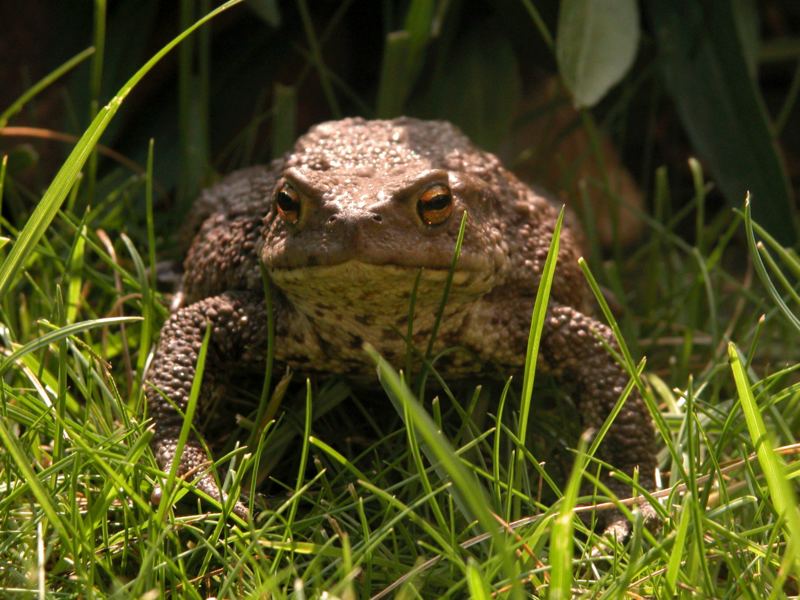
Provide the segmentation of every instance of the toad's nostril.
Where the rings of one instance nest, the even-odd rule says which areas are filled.
[[[382,223],[382,216],[377,214],[373,214],[375,215],[372,215],[372,220],[377,223]]]
[[[327,222],[329,223],[327,224],[332,224],[336,222],[338,220],[336,215],[331,215],[333,216],[330,216]]]

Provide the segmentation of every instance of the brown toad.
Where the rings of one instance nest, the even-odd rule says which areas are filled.
[[[518,372],[524,363],[531,311],[557,214],[552,205],[502,167],[496,156],[478,149],[450,123],[401,118],[389,121],[367,121],[356,118],[320,124],[298,139],[292,152],[266,166],[249,168],[233,173],[198,199],[193,217],[201,225],[185,261],[184,304],[164,325],[148,377],[147,399],[155,424],[154,448],[160,466],[170,468],[183,417],[163,395],[183,410],[192,384],[198,352],[208,323],[211,333],[203,390],[233,371],[264,368],[267,345],[267,322],[261,264],[271,280],[276,328],[275,361],[299,371],[374,377],[374,366],[362,348],[368,341],[393,364],[402,364],[407,351],[406,335],[411,293],[420,272],[413,322],[413,345],[424,349],[428,343],[450,266],[463,212],[469,213],[464,241],[434,350],[459,347],[437,366],[445,377],[458,378],[486,371],[490,363],[507,372]],[[540,368],[575,384],[583,427],[600,427],[629,379],[604,348],[598,337],[615,346],[610,330],[585,314],[589,293],[577,264],[578,248],[572,231],[563,230],[540,354]],[[653,431],[648,413],[636,390],[617,417],[602,446],[603,458],[629,474],[638,465],[643,486],[653,487]],[[199,472],[209,459],[198,443],[190,439],[181,456],[179,473]],[[205,473],[196,485],[210,496],[221,498],[213,477]],[[610,486],[622,495],[630,490],[612,482]],[[246,514],[243,505],[237,503],[236,512]]]

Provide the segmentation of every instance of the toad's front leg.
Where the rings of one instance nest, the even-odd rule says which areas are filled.
[[[263,362],[267,344],[267,319],[263,299],[253,293],[235,292],[206,298],[178,310],[167,321],[162,329],[154,358],[147,374],[146,396],[150,413],[155,423],[155,433],[152,443],[159,466],[167,472],[175,459],[178,439],[196,371],[197,360],[207,328],[210,327],[210,337],[203,384],[197,406],[198,414],[209,407],[209,400],[216,383],[240,371],[243,365]],[[223,501],[225,497],[209,470],[209,457],[198,442],[191,435],[183,449],[178,465],[178,476],[199,477],[196,484],[198,488],[216,500]],[[234,505],[234,512],[243,518],[247,517],[248,510],[240,501]]]
[[[573,381],[577,388],[577,402],[584,427],[598,430],[609,415],[628,382],[628,375],[606,350],[601,339],[612,348],[618,348],[610,328],[568,306],[556,305],[549,310],[542,341],[547,363],[564,378]],[[639,468],[639,483],[646,489],[653,489],[656,462],[654,448],[654,433],[650,415],[638,391],[634,388],[606,435],[600,448],[600,455],[616,468],[631,475],[635,468]],[[630,524],[620,514],[613,514],[606,526],[606,532],[624,540],[630,533]],[[643,502],[640,506],[646,524],[651,525],[658,521],[652,506]],[[616,494],[624,497],[631,489],[614,479],[607,483]]]

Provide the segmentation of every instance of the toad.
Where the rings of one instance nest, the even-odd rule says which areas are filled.
[[[531,311],[558,213],[552,204],[504,168],[497,157],[474,146],[457,128],[446,122],[405,118],[372,121],[352,118],[319,124],[298,139],[292,151],[268,165],[238,170],[201,195],[191,216],[200,226],[185,260],[183,303],[164,324],[147,379],[147,400],[155,428],[153,443],[158,463],[165,470],[172,464],[199,352],[208,327],[210,341],[198,411],[206,411],[213,388],[232,372],[264,369],[267,349],[267,316],[262,273],[269,277],[275,326],[274,361],[296,371],[374,379],[375,366],[362,347],[369,342],[391,363],[403,365],[409,345],[425,349],[432,334],[464,211],[469,217],[433,352],[456,348],[435,366],[445,378],[459,379],[487,372],[489,364],[509,373],[520,372],[525,360]],[[578,265],[579,250],[574,231],[564,228],[541,342],[539,368],[571,384],[584,428],[600,428],[630,378],[603,346],[617,347],[610,330],[587,314],[590,293]],[[640,484],[652,490],[655,463],[651,417],[635,388],[605,437],[599,454],[616,468],[631,474],[638,466]],[[209,459],[201,445],[190,437],[180,457],[178,474],[197,477],[196,486],[214,499],[223,497],[213,477],[206,471]],[[622,536],[629,532],[629,523],[616,514],[609,526]],[[610,488],[623,497],[630,488],[609,479]],[[248,510],[238,502],[233,510],[244,517]],[[642,505],[647,520],[655,515],[651,506]],[[411,340],[407,340],[408,318],[413,318]],[[416,285],[412,317],[409,304]]]

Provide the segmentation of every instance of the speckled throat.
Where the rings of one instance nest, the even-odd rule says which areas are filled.
[[[427,345],[444,292],[449,270],[409,268],[390,265],[376,265],[358,261],[348,261],[336,265],[271,270],[270,275],[275,285],[283,292],[294,312],[289,330],[300,334],[280,348],[276,348],[276,358],[300,369],[309,365],[297,364],[305,352],[315,368],[333,372],[351,372],[366,368],[363,343],[370,343],[389,360],[401,365],[407,351],[406,338],[413,290],[418,276],[414,306],[413,345],[423,353]],[[468,320],[474,302],[490,290],[486,277],[476,272],[456,271],[436,340],[435,350],[460,344],[460,333]]]

